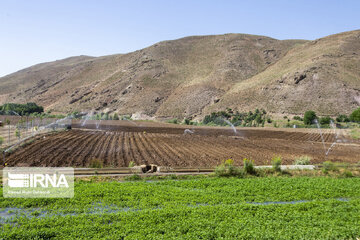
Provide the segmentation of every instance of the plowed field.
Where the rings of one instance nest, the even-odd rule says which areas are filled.
[[[360,161],[360,144],[347,138],[338,132],[338,137],[330,130],[324,130],[323,136],[325,144],[324,148],[319,131],[315,129],[296,129],[292,130],[239,128],[235,134],[230,128],[220,128],[198,127],[192,128],[193,134],[184,134],[185,126],[164,124],[123,122],[109,121],[100,125],[99,129],[96,129],[96,124],[90,122],[83,126],[79,123],[73,123],[73,130],[39,138],[32,143],[6,156],[7,166],[64,166],[87,167],[92,159],[98,159],[103,162],[104,166],[115,167],[126,167],[132,161],[138,164],[156,164],[162,166],[200,167],[212,167],[219,164],[223,160],[231,158],[240,166],[244,157],[253,159],[257,165],[270,164],[272,157],[276,155],[282,156],[283,164],[293,164],[295,157],[303,155],[310,155],[313,159],[312,163],[319,163],[327,160],[343,162],[356,163]],[[325,153],[334,141],[338,141],[326,157]]]

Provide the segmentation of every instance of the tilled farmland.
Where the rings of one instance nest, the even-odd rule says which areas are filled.
[[[61,166],[88,167],[92,160],[96,159],[102,162],[105,167],[127,167],[131,161],[137,164],[155,164],[161,166],[184,167],[213,167],[230,158],[238,165],[242,164],[243,158],[249,158],[255,161],[255,165],[267,165],[271,163],[271,158],[275,156],[281,156],[284,164],[292,164],[297,156],[308,155],[312,157],[312,163],[320,163],[326,160],[351,163],[358,163],[360,154],[360,143],[349,139],[344,135],[336,135],[330,131],[324,131],[323,137],[325,145],[325,150],[320,135],[316,129],[306,130],[282,130],[239,128],[236,133],[227,128],[196,127],[191,129],[191,133],[184,134],[184,126],[143,123],[141,124],[123,123],[114,124],[112,120],[107,124],[103,122],[100,128],[90,123],[84,126],[80,123],[73,123],[73,130],[60,132],[55,134],[38,137],[31,143],[16,150],[6,156],[6,162],[8,166]],[[336,140],[337,141],[326,157],[325,153]]]

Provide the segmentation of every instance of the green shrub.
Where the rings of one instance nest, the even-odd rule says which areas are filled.
[[[332,119],[328,116],[320,118],[320,124],[322,125],[326,125],[330,124],[330,123]]]
[[[21,135],[20,131],[18,130],[20,129],[16,129],[15,134],[16,137],[20,139]]]
[[[337,122],[349,122],[350,120],[348,116],[344,115],[339,115],[336,119]]]
[[[313,122],[317,117],[315,112],[313,111],[306,111],[304,115],[304,124],[307,125],[311,125]]]
[[[350,120],[353,122],[360,122],[360,107],[358,108],[352,112],[350,116]]]
[[[186,125],[190,125],[191,121],[189,120],[191,119],[185,118],[183,123]]]
[[[293,118],[294,120],[303,121],[303,119],[299,116],[294,116]]]
[[[334,163],[330,161],[326,161],[324,162],[323,163],[323,169],[322,169],[324,173],[328,173],[330,171],[336,171],[338,170]]]
[[[311,160],[311,157],[304,155],[306,156],[302,156],[295,158],[294,164],[297,165],[309,165]]]
[[[342,172],[341,176],[346,178],[350,178],[354,176],[353,175],[351,171],[347,170],[343,171],[345,172]]]
[[[120,119],[117,113],[114,113],[113,118],[113,120],[119,120]]]
[[[241,170],[233,165],[233,160],[231,159],[227,159],[220,165],[215,168],[215,175],[219,177],[224,177],[237,176],[241,176],[243,175]]]
[[[142,179],[140,175],[136,174],[133,174],[133,175],[125,177],[124,180],[129,181],[137,181]]]
[[[130,161],[128,167],[130,167],[130,168],[135,166],[135,162],[134,161]]]
[[[246,174],[250,174],[252,175],[256,174],[256,171],[254,166],[254,162],[252,160],[245,158],[243,159],[244,165],[244,171]]]
[[[282,160],[281,156],[276,156],[272,158],[272,167],[275,172],[281,172],[281,166]]]
[[[103,164],[101,160],[97,159],[92,159],[90,162],[89,167],[92,168],[102,168],[103,166]]]
[[[4,140],[4,138],[0,136],[0,146],[3,144]]]
[[[175,119],[168,120],[167,123],[178,124],[178,119],[175,118]]]

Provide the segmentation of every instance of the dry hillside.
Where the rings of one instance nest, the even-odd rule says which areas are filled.
[[[98,57],[79,56],[48,63],[39,64],[0,78],[0,104],[7,102],[35,102],[50,110],[58,112],[81,111],[115,111],[121,114],[141,113],[159,118],[166,117],[191,117],[200,116],[215,110],[222,110],[228,107],[242,111],[263,107],[272,113],[301,113],[310,108],[322,114],[348,113],[360,104],[360,31],[353,31],[330,36],[313,41],[295,40],[277,40],[269,37],[239,34],[231,34],[211,36],[197,36],[161,42],[144,49],[130,53]]]

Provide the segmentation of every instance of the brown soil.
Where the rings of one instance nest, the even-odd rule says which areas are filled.
[[[184,126],[144,122],[137,122],[137,127],[134,122],[111,121],[100,125],[99,129],[93,129],[97,126],[90,122],[82,129],[76,129],[36,139],[34,142],[10,154],[6,158],[7,166],[64,166],[87,167],[92,159],[100,159],[107,167],[127,167],[131,160],[137,164],[156,164],[162,166],[197,167],[212,167],[220,164],[222,160],[230,158],[234,160],[236,165],[241,165],[244,157],[254,160],[256,165],[270,164],[272,156],[281,155],[284,164],[292,164],[297,156],[308,155],[312,157],[312,164],[319,163],[327,160],[340,162],[355,163],[359,162],[360,150],[360,142],[351,140],[341,133],[338,137],[338,141],[327,157],[319,133],[316,129],[296,129],[292,130],[241,128],[236,134],[229,128],[193,127],[194,134],[184,134],[184,129],[190,126]],[[324,136],[326,151],[335,140],[335,134],[328,131]],[[73,127],[80,127],[80,123],[74,123]]]

